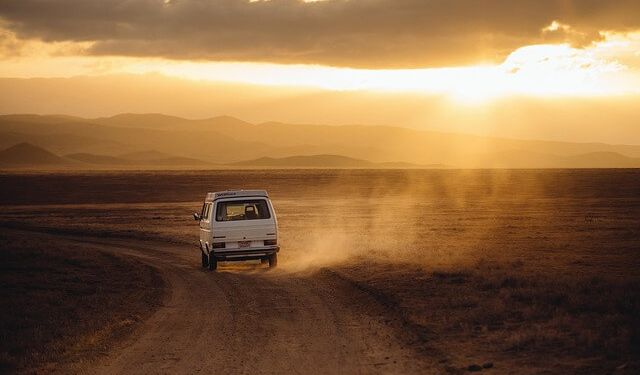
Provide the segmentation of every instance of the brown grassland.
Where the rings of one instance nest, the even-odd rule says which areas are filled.
[[[0,255],[0,297],[3,307],[0,322],[0,372],[39,368],[43,371],[49,371],[64,363],[89,360],[107,349],[121,337],[130,334],[135,324],[148,317],[161,300],[163,281],[151,268],[136,261],[106,253],[93,253],[84,251],[83,244],[52,240],[37,233],[13,232],[0,233],[1,250]]]
[[[269,171],[9,173],[0,175],[0,224],[1,337],[0,358],[3,368],[25,371],[66,361],[77,361],[80,354],[90,357],[114,344],[110,337],[130,332],[161,303],[162,282],[151,268],[125,256],[83,251],[82,239],[128,239],[153,243],[169,243],[193,253],[193,263],[198,263],[197,228],[189,214],[198,210],[205,192],[234,188],[267,188],[278,213],[281,248],[280,269],[296,275],[323,275],[341,280],[374,299],[385,312],[380,318],[415,355],[432,358],[442,372],[457,373],[475,369],[500,373],[638,373],[640,367],[640,170],[427,170],[397,171],[337,170],[273,170]]]

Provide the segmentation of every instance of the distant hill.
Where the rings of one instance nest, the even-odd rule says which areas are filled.
[[[47,142],[47,136],[70,135],[97,140],[103,143],[94,145],[96,149],[104,149],[109,148],[113,150],[108,156],[118,156],[129,153],[153,149],[168,155],[198,159],[216,160],[216,162],[228,162],[240,160],[237,156],[241,152],[250,158],[268,154],[272,147],[258,142],[247,142],[229,137],[212,130],[200,131],[182,129],[177,125],[175,129],[165,130],[137,127],[108,126],[98,123],[94,120],[79,120],[75,118],[68,120],[57,116],[11,115],[0,116],[0,134],[5,133],[19,134],[22,140],[32,143],[31,138],[38,138],[43,141],[40,145],[46,148],[52,147]],[[82,141],[58,149],[59,154],[91,153]],[[120,145],[120,150],[113,145]],[[158,118],[156,114],[151,118]]]
[[[74,154],[69,154],[64,156],[65,158],[70,159],[89,164],[104,165],[116,165],[120,166],[129,165],[133,164],[131,160],[115,157],[110,156],[100,155],[85,153],[78,153]]]
[[[387,168],[391,169],[396,168],[402,168],[406,169],[413,168],[420,168],[425,167],[416,164],[387,162],[383,163],[374,163],[366,160],[353,158],[337,155],[303,155],[301,156],[294,156],[279,158],[264,157],[252,160],[243,161],[229,164],[233,166],[246,167],[288,168],[343,168],[368,169]]]
[[[377,163],[366,160],[339,155],[324,154],[314,155],[298,155],[279,158],[265,157],[224,164],[207,162],[199,159],[174,156],[153,150],[125,154],[118,157],[86,153],[69,154],[61,157],[43,148],[24,142],[0,151],[0,167],[13,169],[18,168],[72,168],[76,169],[109,168],[123,169],[136,168],[234,168],[325,168],[382,169],[451,168],[450,166],[439,164],[422,165],[403,162],[385,162]],[[640,158],[631,158],[617,153],[605,152],[587,153],[568,157],[518,150],[510,150],[502,152],[488,154],[478,157],[477,167],[506,168],[640,168]]]
[[[212,164],[198,159],[174,156],[157,152],[132,153],[132,157],[138,157],[138,160],[112,156],[84,153],[67,154],[63,158],[41,147],[23,142],[0,151],[0,168],[16,169],[23,168],[51,168],[55,169],[66,168],[78,169],[107,168],[125,169],[130,168],[190,168],[197,167],[202,168],[211,167]]]
[[[143,151],[128,153],[119,155],[119,158],[127,160],[131,163],[139,165],[151,165],[174,166],[202,166],[211,165],[211,163],[195,158],[181,157],[172,155],[154,150],[147,150]]]
[[[274,122],[253,124],[227,116],[193,120],[159,114],[122,114],[106,118],[88,119],[67,116],[9,115],[0,116],[0,147],[7,147],[23,142],[35,144],[60,155],[74,155],[72,159],[93,165],[130,164],[147,168],[155,165],[204,167],[222,165],[266,167],[383,168],[593,168],[639,168],[640,146],[561,142],[484,137],[473,135],[418,130],[391,126],[290,124]]]
[[[132,152],[138,148],[117,142],[98,138],[90,136],[84,136],[66,132],[62,132],[37,134],[28,134],[17,132],[0,132],[0,149],[4,149],[19,143],[25,142],[40,146],[48,150],[53,153],[60,155],[75,153],[87,153],[109,155],[116,155],[120,153]]]
[[[119,167],[176,167],[189,166],[193,167],[202,166],[211,166],[212,164],[198,159],[173,156],[167,154],[156,152],[142,152],[136,153],[126,154],[119,157],[82,153],[65,155],[66,158],[76,160],[84,163],[96,165]]]
[[[119,155],[119,157],[124,159],[138,161],[147,161],[160,159],[171,158],[172,155],[154,150],[146,150],[144,151],[132,152]]]
[[[1,151],[0,152],[0,166],[7,167],[61,167],[74,165],[74,162],[56,155],[40,147],[27,143],[20,143]]]
[[[90,120],[97,124],[116,127],[137,128],[160,130],[202,131],[236,131],[245,126],[253,126],[249,123],[229,116],[219,116],[206,119],[190,120],[177,117],[154,113],[148,114],[132,114],[121,114],[110,117],[99,118]]]
[[[640,158],[632,158],[613,152],[596,152],[567,156],[561,156],[532,151],[522,150],[509,150],[505,151],[478,155],[474,167],[509,168],[640,168]]]
[[[161,129],[165,130],[175,128],[178,124],[189,121],[178,117],[152,113],[148,114],[137,114],[127,113],[125,114],[119,114],[114,116],[94,119],[93,122],[98,124],[110,126],[140,128]]]
[[[193,158],[179,157],[169,157],[167,158],[162,158],[158,159],[148,160],[143,163],[139,163],[139,165],[164,166],[184,166],[201,167],[212,166],[213,164],[208,162]]]
[[[402,162],[383,162],[381,163],[376,163],[376,168],[385,169],[449,169],[453,167],[443,164],[417,164]]]
[[[364,160],[336,155],[310,155],[308,156],[294,156],[279,158],[264,157],[256,159],[233,163],[229,164],[235,166],[282,168],[296,167],[311,168],[373,168],[375,164]]]
[[[565,158],[566,165],[582,168],[640,168],[640,158],[631,158],[615,152],[594,152]]]

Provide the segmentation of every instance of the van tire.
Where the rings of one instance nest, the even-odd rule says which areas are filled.
[[[208,269],[211,271],[213,271],[217,269],[217,259],[212,255],[210,255],[208,261]]]
[[[203,252],[201,250],[202,266],[204,268],[206,268],[208,265],[208,259],[207,255]]]
[[[269,267],[270,268],[275,268],[277,265],[278,260],[277,257],[277,253],[273,253],[275,254],[270,255],[268,259]]]

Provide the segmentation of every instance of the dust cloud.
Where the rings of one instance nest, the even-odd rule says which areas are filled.
[[[513,176],[509,171],[461,171],[436,171],[417,173],[413,171],[396,171],[376,174],[362,171],[344,172],[350,174],[324,185],[318,195],[301,199],[275,200],[276,207],[283,211],[280,233],[286,269],[296,270],[320,267],[353,261],[368,261],[398,262],[443,267],[465,263],[475,263],[486,257],[496,255],[495,244],[490,242],[504,232],[506,223],[516,216],[532,211],[532,206],[537,205],[539,210],[546,210],[534,197],[541,195],[542,184],[535,179],[522,180]],[[531,217],[539,226],[545,223]]]

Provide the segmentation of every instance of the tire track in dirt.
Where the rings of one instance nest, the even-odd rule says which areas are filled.
[[[256,265],[223,264],[216,273],[201,269],[197,249],[138,241],[76,238],[87,247],[87,251],[98,250],[133,257],[156,268],[164,278],[167,290],[162,306],[127,339],[117,345],[96,362],[73,366],[75,371],[101,374],[136,373],[227,373],[250,374],[263,373],[324,374],[347,373],[361,374],[382,373],[436,373],[434,359],[420,355],[388,322],[394,318],[385,315],[393,313],[367,292],[331,272],[288,272],[285,265],[273,271]]]

